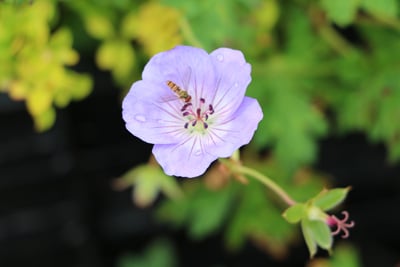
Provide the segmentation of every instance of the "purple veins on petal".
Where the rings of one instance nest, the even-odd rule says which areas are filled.
[[[142,75],[143,79],[133,84],[123,103],[123,117],[130,132],[144,141],[154,144],[153,153],[164,170],[167,174],[188,177],[194,177],[203,174],[211,163],[219,157],[229,157],[237,149],[250,141],[262,116],[262,112],[257,100],[244,96],[247,87],[251,80],[250,72],[251,68],[240,51],[227,48],[220,48],[209,54],[202,49],[186,46],[178,46],[172,49],[155,55],[145,67]],[[174,91],[165,84],[167,80],[176,83],[179,87],[173,87]],[[189,97],[182,97],[186,93]]]

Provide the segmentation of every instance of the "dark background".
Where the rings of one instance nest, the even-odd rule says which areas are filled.
[[[45,267],[91,267],[116,266],[116,260],[126,252],[140,253],[147,244],[160,236],[170,238],[175,247],[180,266],[306,266],[308,253],[302,241],[292,247],[290,255],[286,261],[275,261],[250,244],[238,254],[230,254],[223,249],[222,237],[215,236],[200,242],[193,242],[187,238],[184,231],[177,232],[153,222],[150,209],[139,209],[132,204],[130,190],[115,192],[111,186],[113,180],[137,164],[146,161],[151,152],[151,146],[133,137],[125,130],[121,115],[120,100],[121,92],[112,86],[112,80],[106,73],[92,73],[96,78],[94,92],[85,100],[72,104],[57,112],[57,122],[51,130],[41,134],[34,132],[32,121],[25,108],[23,103],[12,102],[7,95],[0,94],[0,267],[40,266]],[[336,186],[352,185],[353,189],[350,194],[345,207],[356,222],[356,228],[352,229],[349,241],[357,247],[364,266],[394,266],[400,263],[400,221],[399,216],[400,193],[400,166],[386,164],[386,151],[382,145],[369,143],[363,135],[355,134],[325,139],[320,141],[320,156],[314,167],[335,177]]]

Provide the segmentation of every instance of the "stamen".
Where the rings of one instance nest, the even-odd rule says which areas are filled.
[[[194,127],[196,126],[198,121],[200,121],[203,125],[204,129],[208,129],[209,125],[206,121],[210,118],[208,117],[214,113],[214,111],[213,107],[210,103],[207,108],[203,110],[203,105],[206,102],[204,98],[200,98],[198,106],[195,111],[193,108],[193,104],[190,102],[186,103],[181,107],[180,111],[182,112],[182,116],[187,118],[188,121],[184,124],[184,129],[188,129],[190,124],[193,128]]]
[[[210,103],[209,107],[210,115],[214,113],[214,110],[212,105]]]
[[[186,105],[185,103],[181,109],[182,112],[186,110],[188,107],[192,105],[192,103],[186,103]]]

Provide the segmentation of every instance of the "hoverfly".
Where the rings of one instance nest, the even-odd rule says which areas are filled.
[[[192,98],[187,92],[188,91],[183,90],[183,89],[173,82],[168,80],[167,82],[167,86],[177,95],[179,99],[182,99],[185,103],[189,103],[190,102]]]

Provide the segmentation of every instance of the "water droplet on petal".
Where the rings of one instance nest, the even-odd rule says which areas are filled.
[[[238,82],[235,82],[234,85],[234,87],[238,87],[239,86]]]
[[[146,119],[144,115],[138,114],[133,117],[139,122],[146,122]]]
[[[217,56],[217,60],[221,62],[224,60],[224,56],[222,54],[218,54]]]
[[[201,150],[196,150],[194,153],[195,156],[199,156],[203,154]]]

